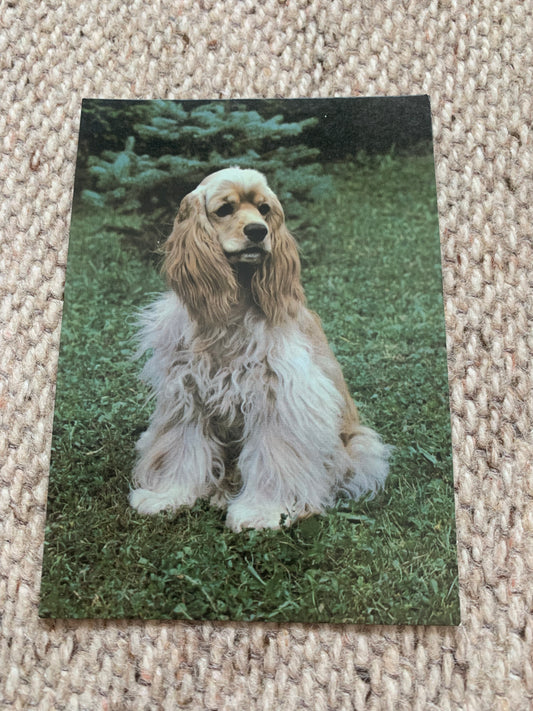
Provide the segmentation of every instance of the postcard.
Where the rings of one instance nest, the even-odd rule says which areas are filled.
[[[379,624],[454,625],[460,622],[455,535],[454,493],[439,233],[429,98],[422,96],[335,99],[191,101],[117,101],[89,99],[82,103],[57,382],[40,605],[42,618],[117,618]]]

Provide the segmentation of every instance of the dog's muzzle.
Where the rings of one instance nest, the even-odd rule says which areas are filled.
[[[242,262],[252,264],[258,264],[263,260],[267,253],[267,252],[262,246],[251,246],[237,252],[226,252],[226,257],[231,263]]]
[[[268,234],[268,227],[262,223],[257,222],[253,222],[244,226],[243,232],[250,244],[243,249],[235,252],[226,252],[226,256],[231,263],[242,262],[252,264],[259,264],[264,258],[269,250],[269,248],[265,241]]]

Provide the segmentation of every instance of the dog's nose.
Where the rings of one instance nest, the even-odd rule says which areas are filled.
[[[268,228],[264,225],[260,223],[249,223],[243,228],[244,233],[249,240],[255,243],[258,243],[264,240],[268,232]]]

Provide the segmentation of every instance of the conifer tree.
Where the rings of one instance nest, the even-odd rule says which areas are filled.
[[[304,144],[301,140],[302,133],[317,122],[314,118],[288,123],[279,115],[266,119],[256,111],[222,102],[209,103],[187,110],[182,103],[159,100],[146,105],[141,115],[149,118],[145,122],[133,124],[133,135],[127,136],[124,149],[120,152],[105,150],[99,155],[88,157],[86,187],[82,192],[82,200],[87,204],[108,208],[113,225],[133,236],[143,248],[151,249],[168,233],[181,198],[210,173],[221,168],[237,165],[243,168],[254,168],[264,173],[284,205],[288,218],[297,224],[303,212],[303,203],[327,191],[330,183],[317,162],[319,151]]]

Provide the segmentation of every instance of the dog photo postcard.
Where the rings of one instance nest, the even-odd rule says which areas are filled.
[[[46,618],[120,618],[440,625],[459,624],[452,457],[440,251],[429,97],[284,100],[156,101],[85,100],[82,105],[57,382],[41,592],[40,615]]]

